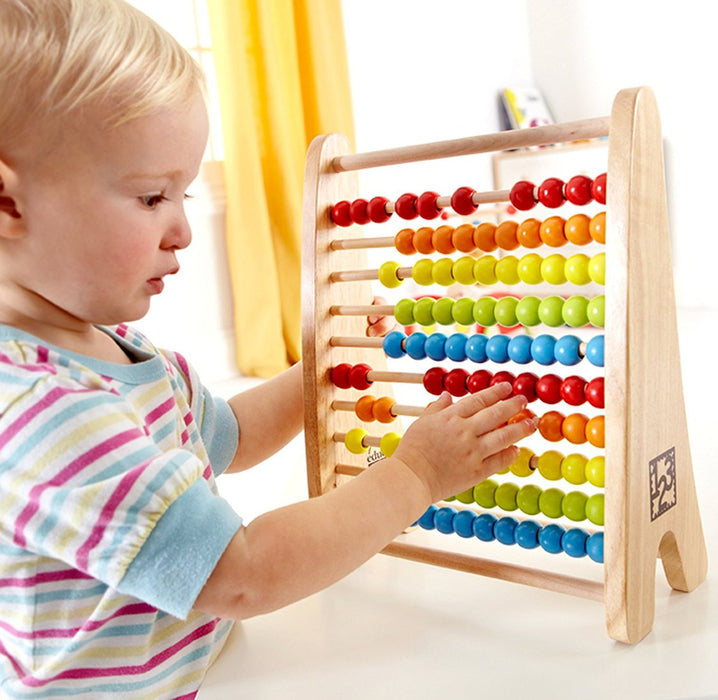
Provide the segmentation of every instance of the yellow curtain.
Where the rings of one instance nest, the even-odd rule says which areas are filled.
[[[238,368],[245,374],[263,377],[272,376],[300,358],[301,260],[301,231],[303,174],[306,149],[314,135],[339,131],[353,138],[353,124],[340,0],[208,0],[219,93],[225,151],[225,179],[227,190],[227,248],[232,281]]]

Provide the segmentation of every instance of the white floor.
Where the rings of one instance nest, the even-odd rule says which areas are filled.
[[[709,578],[691,594],[671,592],[659,567],[656,578],[656,608],[654,630],[634,647],[613,642],[606,636],[602,605],[573,597],[380,556],[328,590],[272,614],[238,623],[224,652],[207,677],[199,700],[250,699],[354,699],[472,697],[551,699],[657,699],[718,698],[718,575],[714,566],[718,552],[718,512],[711,502],[718,487],[718,463],[712,443],[718,426],[714,349],[718,334],[718,311],[702,312],[692,310],[679,312],[684,385],[694,468],[709,555]],[[301,436],[254,473],[220,478],[222,492],[245,518],[306,496]]]

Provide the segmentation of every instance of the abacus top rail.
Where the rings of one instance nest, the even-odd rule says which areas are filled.
[[[341,155],[332,159],[332,167],[335,172],[353,171],[375,167],[489,152],[604,137],[609,133],[610,117],[606,116],[564,123],[560,125],[550,125],[514,130],[430,143],[362,153]]]

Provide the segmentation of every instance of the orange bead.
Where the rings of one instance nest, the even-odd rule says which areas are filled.
[[[532,419],[536,419],[536,414],[532,411],[527,408],[520,411],[512,417],[508,419],[507,423],[511,424],[520,422],[524,420]]]
[[[586,442],[586,425],[589,419],[585,415],[577,413],[567,416],[563,422],[561,430],[565,438],[570,442],[574,444],[582,444]]]
[[[586,245],[592,241],[589,229],[590,220],[588,216],[584,214],[577,214],[570,217],[566,222],[564,229],[564,233],[567,240],[572,243],[578,245]]]
[[[565,220],[562,217],[554,216],[544,220],[541,224],[539,233],[542,241],[547,245],[554,247],[560,247],[568,242],[564,233]]]
[[[413,243],[416,251],[422,254],[431,254],[435,252],[432,239],[434,231],[431,227],[422,227],[417,229],[413,238]]]
[[[600,212],[593,217],[590,222],[589,229],[591,237],[593,240],[599,243],[605,243],[605,212]]]
[[[414,229],[406,228],[399,231],[395,236],[394,243],[396,250],[403,255],[412,255],[416,253],[413,241],[413,238],[415,234]]]
[[[372,395],[364,395],[357,400],[355,404],[355,413],[360,420],[366,422],[371,422],[375,420],[373,413],[373,406],[376,400]]]
[[[459,252],[470,253],[476,250],[476,245],[473,239],[475,227],[470,224],[462,224],[455,229],[452,235],[452,242],[454,246]]]
[[[564,415],[557,411],[549,411],[540,417],[538,423],[538,429],[541,435],[547,440],[553,442],[558,442],[563,438],[563,434],[561,428],[565,419]]]
[[[484,252],[491,252],[497,249],[497,245],[494,236],[496,228],[494,224],[485,221],[477,226],[474,232],[474,242],[477,248]]]
[[[588,420],[585,429],[585,434],[588,441],[593,446],[601,448],[605,447],[605,417],[602,415],[597,415]]]
[[[396,417],[392,412],[392,408],[395,404],[395,401],[390,397],[385,396],[376,400],[373,405],[372,410],[374,418],[381,423],[390,423],[394,421]]]
[[[453,227],[446,225],[442,225],[435,230],[432,236],[432,243],[436,251],[442,254],[448,255],[454,253],[456,249],[452,241]]]
[[[517,232],[518,224],[514,221],[507,220],[501,223],[496,229],[494,236],[495,241],[499,248],[509,251],[518,248],[519,244],[517,238]]]
[[[520,245],[527,248],[536,248],[543,244],[540,237],[540,220],[533,218],[529,218],[519,224],[517,230],[517,239]]]

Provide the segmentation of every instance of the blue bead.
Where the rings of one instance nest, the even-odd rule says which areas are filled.
[[[551,524],[541,528],[538,534],[538,541],[540,546],[548,553],[556,554],[563,551],[561,541],[565,531],[562,526],[555,524]]]
[[[552,336],[545,334],[534,337],[531,347],[531,356],[536,362],[542,365],[552,365],[556,360],[554,350],[556,339]]]
[[[586,543],[588,536],[587,532],[578,528],[572,528],[565,533],[562,539],[562,546],[564,551],[571,557],[578,558],[586,556]]]
[[[438,531],[444,534],[450,534],[454,532],[453,521],[457,511],[453,508],[447,506],[438,509],[434,516],[434,523],[437,530]]]
[[[453,520],[453,527],[455,532],[460,536],[466,538],[470,538],[474,536],[473,527],[474,522],[478,516],[470,510],[460,510],[455,516]]]
[[[509,358],[508,353],[508,347],[510,339],[507,335],[499,334],[490,337],[487,342],[486,347],[486,354],[489,360],[499,363],[503,363],[507,362]]]
[[[489,513],[482,513],[473,521],[473,531],[475,536],[480,540],[487,542],[493,541],[495,539],[494,530],[494,526],[497,520],[495,516]]]
[[[523,548],[532,549],[538,547],[538,534],[541,528],[535,521],[527,520],[519,523],[515,531],[515,537],[517,544]]]
[[[481,334],[476,334],[468,337],[465,348],[468,359],[479,364],[487,361],[486,346],[488,340],[486,336]]]
[[[418,521],[418,525],[424,529],[429,530],[435,529],[434,517],[438,507],[432,504],[428,508]]]
[[[425,345],[427,336],[424,332],[416,331],[407,336],[405,347],[406,354],[413,359],[418,360],[424,359],[426,356]]]
[[[580,362],[581,358],[579,352],[581,341],[577,336],[571,335],[560,336],[556,342],[554,350],[554,354],[557,361],[563,365],[567,366],[571,366]]]
[[[604,335],[593,337],[587,344],[586,349],[586,356],[590,363],[598,367],[604,367]]]
[[[586,541],[586,552],[590,558],[592,560],[598,563],[604,563],[604,557],[603,548],[604,540],[604,536],[603,532],[597,532],[590,535]]]
[[[426,354],[430,359],[440,361],[446,359],[445,345],[446,341],[446,335],[442,333],[433,333],[426,338],[425,348]]]
[[[392,331],[383,338],[383,350],[388,357],[395,358],[400,358],[404,356],[405,352],[402,344],[406,337],[406,335],[399,331]]]
[[[532,359],[531,351],[533,340],[529,335],[520,335],[512,338],[511,339],[508,346],[508,353],[509,359],[519,364],[528,364]]]
[[[518,522],[514,517],[506,516],[499,519],[494,526],[494,534],[498,542],[507,545],[512,545],[516,543],[515,531],[518,524]]]
[[[451,361],[461,362],[466,360],[466,347],[467,339],[465,334],[461,333],[455,333],[448,337],[445,344],[445,349],[446,355]]]

